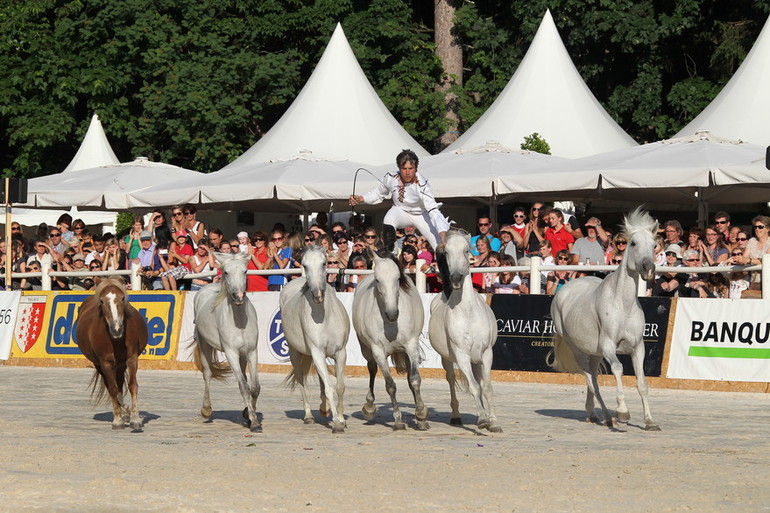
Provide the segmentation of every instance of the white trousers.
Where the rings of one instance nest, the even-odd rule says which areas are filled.
[[[426,239],[435,251],[441,239],[439,235],[440,231],[446,231],[448,227],[448,222],[446,227],[438,227],[434,226],[428,213],[424,212],[420,214],[411,214],[394,205],[386,214],[382,224],[390,225],[396,228],[404,228],[408,226],[414,226]]]

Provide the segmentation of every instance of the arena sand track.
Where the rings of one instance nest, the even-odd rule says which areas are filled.
[[[724,511],[770,511],[770,395],[651,389],[651,405],[662,432],[644,432],[640,427],[641,404],[635,389],[626,393],[633,419],[618,432],[583,422],[583,386],[495,383],[496,404],[504,434],[477,433],[470,397],[460,396],[465,427],[449,427],[447,385],[441,380],[424,380],[424,396],[431,411],[429,432],[415,431],[411,395],[403,377],[397,381],[408,430],[394,433],[382,381],[378,381],[378,414],[373,424],[365,424],[359,413],[365,397],[366,379],[349,377],[345,400],[349,432],[333,436],[326,424],[303,425],[299,393],[283,389],[281,375],[263,373],[259,410],[265,433],[252,435],[240,425],[240,402],[235,384],[215,384],[212,391],[213,421],[204,424],[198,415],[203,387],[201,375],[187,371],[140,371],[140,407],[146,423],[144,433],[110,430],[111,410],[105,406],[91,407],[87,391],[91,370],[11,367],[0,367],[0,509],[8,512],[55,511],[89,512],[360,511],[410,511],[563,512],[604,510],[613,512]],[[606,391],[614,405],[614,388]]]

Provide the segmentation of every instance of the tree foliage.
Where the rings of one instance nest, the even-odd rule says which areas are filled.
[[[98,112],[111,143],[122,162],[140,155],[203,171],[219,169],[251,146],[279,119],[304,85],[325,47],[336,23],[340,20],[362,67],[388,109],[421,144],[430,150],[445,129],[443,95],[435,90],[443,71],[433,52],[432,3],[411,0],[140,0],[8,0],[0,6],[0,113],[0,168],[5,175],[30,176],[60,172],[74,155],[94,112]],[[550,8],[568,51],[591,90],[622,127],[642,143],[671,135],[704,108],[733,74],[758,35],[770,11],[770,0],[672,0],[666,3],[649,0],[480,0],[466,3],[457,11],[455,32],[464,47],[464,85],[455,87],[463,131],[476,121],[500,93],[525,54],[546,9]]]

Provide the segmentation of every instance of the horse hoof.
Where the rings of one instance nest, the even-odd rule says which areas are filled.
[[[319,410],[320,415],[325,418],[329,417],[331,415],[331,411],[330,409],[328,410]]]
[[[200,412],[202,417],[205,419],[209,419],[211,416],[213,412],[213,411],[210,407],[208,408],[202,408]]]
[[[376,407],[372,407],[371,409],[367,408],[367,406],[364,406],[361,411],[363,416],[365,420],[370,421],[374,419],[375,417],[376,411]]]
[[[341,434],[345,433],[345,428],[341,426],[334,426],[332,429],[332,433],[335,434]]]
[[[631,420],[630,412],[626,411],[623,412],[620,411],[616,412],[617,421],[618,420],[622,422],[627,422]]]
[[[125,424],[121,422],[120,424],[112,424],[112,429],[115,430],[121,430],[125,428]]]
[[[450,420],[450,425],[461,426],[463,425],[462,419],[459,417],[452,417]]]
[[[503,432],[501,427],[499,426],[493,425],[488,428],[489,431],[493,433],[501,433]]]
[[[141,422],[131,422],[130,424],[130,428],[131,428],[133,432],[142,432],[143,430],[143,423]]]
[[[609,428],[616,428],[618,425],[618,419],[617,419],[613,417],[606,421],[606,426]]]
[[[248,408],[244,408],[242,412],[242,416],[244,419],[248,421],[249,419],[249,415]]]
[[[304,418],[304,424],[308,425],[311,424],[315,424],[315,422],[314,418],[310,417],[306,418]]]
[[[477,425],[478,429],[483,430],[481,429],[486,429],[490,428],[490,424],[489,421],[480,421]]]
[[[402,422],[398,423],[395,423],[393,427],[394,432],[395,431],[399,431],[404,430],[406,429],[406,425]]]
[[[262,433],[263,431],[263,429],[261,425],[257,424],[258,425],[252,425],[250,428],[250,432],[255,433]]]
[[[427,431],[430,427],[429,423],[426,421],[419,421],[419,419],[416,423],[416,429],[420,431]]]
[[[645,430],[648,431],[661,431],[661,428],[656,424],[648,424],[645,426]]]

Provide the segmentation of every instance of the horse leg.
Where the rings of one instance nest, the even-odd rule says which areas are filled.
[[[387,356],[382,348],[378,346],[372,350],[373,355],[384,377],[386,390],[391,400],[394,419],[393,430],[402,430],[406,429],[405,422],[404,424],[396,396],[397,388],[395,382],[391,374],[389,365],[388,364]]]
[[[113,355],[101,360],[101,365],[102,377],[104,381],[111,398],[113,407],[113,416],[112,429],[124,429],[125,423],[122,417],[122,406],[119,401],[119,396],[115,372],[116,368]]]
[[[476,403],[478,418],[477,427],[480,429],[487,429],[490,425],[489,420],[483,406],[481,388],[475,377],[469,354],[457,354],[457,365],[468,381],[469,390]]]
[[[304,410],[304,424],[314,424],[315,420],[312,414],[311,407],[307,395],[305,380],[309,373],[310,367],[312,360],[308,357],[290,348],[289,352],[290,360],[294,370],[294,377],[300,388]]]
[[[421,377],[418,366],[419,356],[416,351],[417,343],[412,346],[416,350],[407,351],[407,357],[409,368],[409,375],[408,380],[409,386],[413,394],[415,402],[415,414],[417,429],[422,431],[430,429],[427,421],[428,411],[421,396],[420,385],[421,387]]]
[[[262,429],[261,424],[256,413],[256,404],[261,390],[261,386],[259,382],[258,371],[258,356],[257,349],[256,347],[248,353],[248,361],[250,377],[251,408],[254,413],[255,422],[252,426],[252,431],[257,432],[261,432]]]
[[[243,418],[248,421],[248,426],[252,432],[261,433],[262,429],[261,425],[258,420],[255,409],[255,402],[253,384],[253,375],[250,383],[246,377],[246,368],[249,361],[246,355],[239,355],[238,357],[241,374],[242,374],[244,383],[248,390],[246,405],[242,412]]]
[[[645,351],[643,342],[640,341],[636,346],[631,356],[637,382],[637,389],[640,395],[644,412],[645,424],[645,429],[649,431],[660,431],[659,425],[653,421],[650,410],[648,400],[648,389],[644,372],[643,365],[644,353]]]
[[[488,428],[490,432],[500,433],[502,430],[494,412],[493,395],[491,380],[491,370],[493,355],[491,347],[482,354],[482,362],[479,366],[480,368],[481,382],[484,401],[488,412],[489,424]]]
[[[243,399],[246,413],[247,427],[257,427],[256,418],[253,410],[249,411],[251,395],[243,368],[238,354],[233,349],[225,348],[225,356],[232,370],[233,374],[237,381],[241,395]]]
[[[128,385],[132,403],[129,420],[131,429],[135,431],[143,431],[143,422],[140,416],[138,404],[138,383],[137,379],[138,361],[138,355],[133,355],[127,360],[128,380]]]
[[[340,418],[334,396],[334,392],[330,382],[330,378],[326,363],[325,355],[317,347],[311,347],[311,354],[316,370],[319,376],[324,396],[331,410],[333,426],[332,433],[344,433],[344,424],[342,419]]]
[[[587,415],[586,422],[600,423],[600,420],[595,413],[595,403],[594,399],[595,395],[591,376],[598,375],[599,369],[602,359],[602,355],[591,355],[588,361],[589,371],[585,373],[587,384],[587,388],[585,408]]]
[[[347,424],[344,415],[344,404],[345,382],[346,351],[344,347],[335,354],[336,391],[337,399],[337,410],[342,423],[342,426],[346,428]]]
[[[377,409],[374,403],[375,399],[374,388],[375,381],[378,368],[377,364],[372,355],[370,349],[362,344],[361,344],[362,354],[367,362],[367,367],[369,375],[369,387],[366,398],[366,402],[362,408],[362,413],[366,421],[373,421]]]
[[[130,420],[130,413],[124,400],[125,380],[127,367],[125,362],[116,364],[115,376],[117,388],[117,398],[121,412],[121,417],[125,423]]]
[[[450,425],[462,425],[462,422],[459,411],[459,402],[456,393],[456,384],[457,378],[455,373],[454,364],[449,359],[441,358],[443,369],[444,367],[446,379],[449,385],[450,395],[450,402],[451,412]]]
[[[609,362],[616,382],[617,394],[617,401],[616,416],[619,421],[626,421],[630,420],[630,416],[629,411],[624,399],[624,389],[622,379],[623,368],[621,363],[618,358],[614,348],[604,351],[604,356]]]
[[[212,347],[207,344],[202,342],[198,339],[197,345],[201,358],[200,357],[201,369],[204,380],[204,391],[202,407],[200,412],[203,418],[208,419],[212,416],[212,410],[210,396],[210,383],[212,376],[211,363],[214,356]]]

